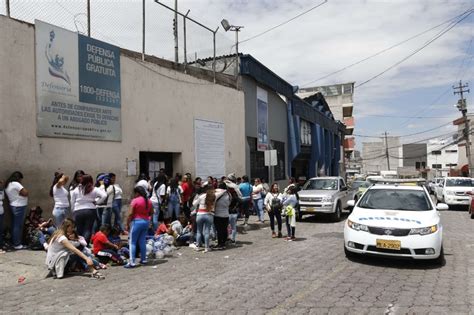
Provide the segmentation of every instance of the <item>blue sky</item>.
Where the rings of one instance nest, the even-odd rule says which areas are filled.
[[[251,54],[291,84],[303,87],[307,83],[344,67],[456,16],[474,6],[474,0],[330,0],[324,5],[293,21],[264,35],[240,44],[240,52]],[[403,135],[415,133],[442,125],[460,115],[454,105],[459,97],[454,96],[450,87],[461,79],[474,85],[474,13],[471,16],[405,62],[367,84],[355,89],[354,115],[356,120],[355,134],[377,136],[386,131],[393,135]],[[213,29],[219,26],[222,19],[226,18],[233,24],[245,26],[240,34],[241,40],[254,36],[322,2],[322,0],[179,0],[179,10],[185,12],[190,9],[190,15]],[[122,47],[139,51],[141,47],[141,0],[94,0],[92,4],[92,36]],[[34,6],[28,0],[11,0],[12,16],[32,22],[36,18],[76,31],[86,32],[85,0],[62,0],[36,1]],[[355,81],[356,85],[372,77],[405,57],[418,48],[440,31],[440,27],[387,52],[338,74],[316,82],[310,85],[322,85]],[[172,13],[149,0],[147,4],[147,53],[169,59],[173,57]],[[188,23],[188,60],[212,56],[212,38],[211,33]],[[221,27],[217,35],[217,54],[229,54],[235,52],[233,32],[224,32]],[[429,133],[403,138],[403,142],[417,141],[433,134],[454,131],[454,126],[447,126]],[[442,117],[434,119],[414,119],[398,118],[393,116],[415,116]],[[467,96],[469,108],[474,108],[474,90]],[[180,60],[183,61],[182,46],[182,22],[180,19]],[[364,138],[356,138],[359,150]],[[175,0],[160,0],[171,6]],[[0,13],[4,13],[4,6],[0,5]]]

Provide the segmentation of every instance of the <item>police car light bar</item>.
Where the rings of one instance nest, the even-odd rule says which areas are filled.
[[[426,182],[426,179],[420,178],[416,178],[418,179],[373,179],[372,181],[377,184],[420,184],[420,185]]]

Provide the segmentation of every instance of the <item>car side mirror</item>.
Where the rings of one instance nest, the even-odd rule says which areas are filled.
[[[439,203],[436,205],[436,209],[440,211],[448,210],[449,208],[449,206],[447,204],[443,203]]]
[[[347,202],[347,206],[350,207],[354,207],[355,205],[355,200],[350,200]]]
[[[349,189],[345,186],[343,187],[341,187],[341,191],[346,191]]]

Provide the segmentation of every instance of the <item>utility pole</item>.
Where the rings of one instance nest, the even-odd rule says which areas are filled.
[[[467,117],[467,106],[466,101],[464,98],[464,93],[468,93],[471,91],[468,89],[466,90],[468,83],[463,85],[461,79],[458,86],[453,86],[454,91],[454,95],[459,94],[461,98],[458,100],[457,107],[461,112],[464,119],[464,124],[465,124],[463,132],[466,145],[466,155],[468,160],[469,172],[469,176],[473,178],[473,166],[470,147],[470,123]]]
[[[87,0],[87,27],[88,37],[92,36],[91,35],[91,21],[90,4],[90,0]]]
[[[174,36],[175,46],[175,63],[179,63],[178,46],[178,0],[175,0],[175,4],[174,11],[175,11],[173,23]]]
[[[389,151],[387,137],[387,133],[385,130],[385,137],[386,155],[387,163],[388,171],[390,171],[390,166],[389,155]]]

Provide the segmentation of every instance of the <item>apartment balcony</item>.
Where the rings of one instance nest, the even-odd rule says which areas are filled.
[[[353,103],[347,103],[342,105],[343,109],[343,117],[351,117],[353,114]]]
[[[354,151],[355,145],[355,138],[353,137],[349,137],[346,136],[345,140],[344,138],[344,151],[346,152],[350,152]]]
[[[348,118],[344,118],[344,123],[346,127],[346,135],[351,135],[353,134],[354,126],[354,117],[346,117]]]

